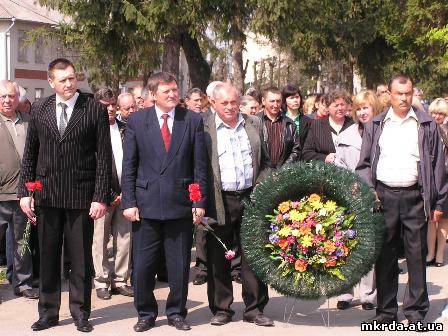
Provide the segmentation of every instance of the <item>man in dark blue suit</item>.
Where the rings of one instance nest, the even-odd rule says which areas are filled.
[[[155,106],[137,111],[128,120],[123,148],[122,205],[125,217],[133,222],[134,302],[139,318],[134,330],[138,332],[145,331],[153,327],[158,314],[157,305],[153,292],[161,245],[165,250],[170,291],[166,303],[166,312],[168,324],[180,330],[189,330],[190,326],[185,319],[187,313],[186,306],[192,239],[192,223],[199,224],[203,216],[206,199],[206,167],[203,123],[201,115],[176,106],[179,101],[178,89],[176,80],[172,75],[162,72],[151,76],[148,81],[148,87],[155,100]],[[201,186],[202,200],[193,205],[189,199],[188,186],[194,182]]]

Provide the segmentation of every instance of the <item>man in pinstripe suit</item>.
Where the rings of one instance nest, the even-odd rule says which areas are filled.
[[[21,208],[32,221],[37,221],[39,233],[40,257],[40,279],[39,320],[31,326],[34,331],[43,330],[58,324],[60,303],[60,271],[62,242],[65,236],[71,263],[69,306],[71,313],[78,331],[89,332],[93,329],[88,320],[91,310],[92,270],[92,253],[93,221],[104,216],[110,195],[111,171],[111,157],[110,134],[107,114],[104,107],[89,95],[77,92],[77,83],[75,69],[72,63],[65,59],[56,59],[49,64],[48,81],[56,93],[33,104],[22,165],[22,171],[18,192]],[[35,202],[29,196],[24,183],[40,179],[43,185],[43,191],[36,193]]]

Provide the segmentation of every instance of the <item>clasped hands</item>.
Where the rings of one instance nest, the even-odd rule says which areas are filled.
[[[133,208],[128,208],[123,211],[123,214],[125,218],[132,222],[136,221],[140,221],[139,211],[137,207],[131,207]],[[193,219],[193,223],[196,225],[200,224],[203,217],[204,217],[205,213],[205,209],[203,208],[192,208]]]

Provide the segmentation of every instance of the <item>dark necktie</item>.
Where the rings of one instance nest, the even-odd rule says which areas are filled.
[[[61,107],[62,112],[60,116],[59,125],[59,130],[61,137],[62,137],[65,131],[67,124],[67,113],[66,111],[68,106],[64,103],[59,103],[59,104]]]
[[[168,125],[167,120],[169,116],[165,113],[161,115],[163,119],[164,120],[161,128],[161,132],[163,140],[165,146],[165,150],[168,151],[170,144],[170,140],[171,136]]]

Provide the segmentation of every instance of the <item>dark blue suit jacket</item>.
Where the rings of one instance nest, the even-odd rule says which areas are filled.
[[[176,106],[170,146],[166,153],[155,108],[151,107],[140,110],[132,114],[127,123],[123,148],[122,193],[122,209],[138,207],[140,218],[160,220],[169,220],[190,217],[191,213],[192,203],[189,199],[188,184],[195,182],[200,184],[203,199],[195,206],[205,208],[206,198],[206,156],[204,138],[204,129],[201,115]]]

